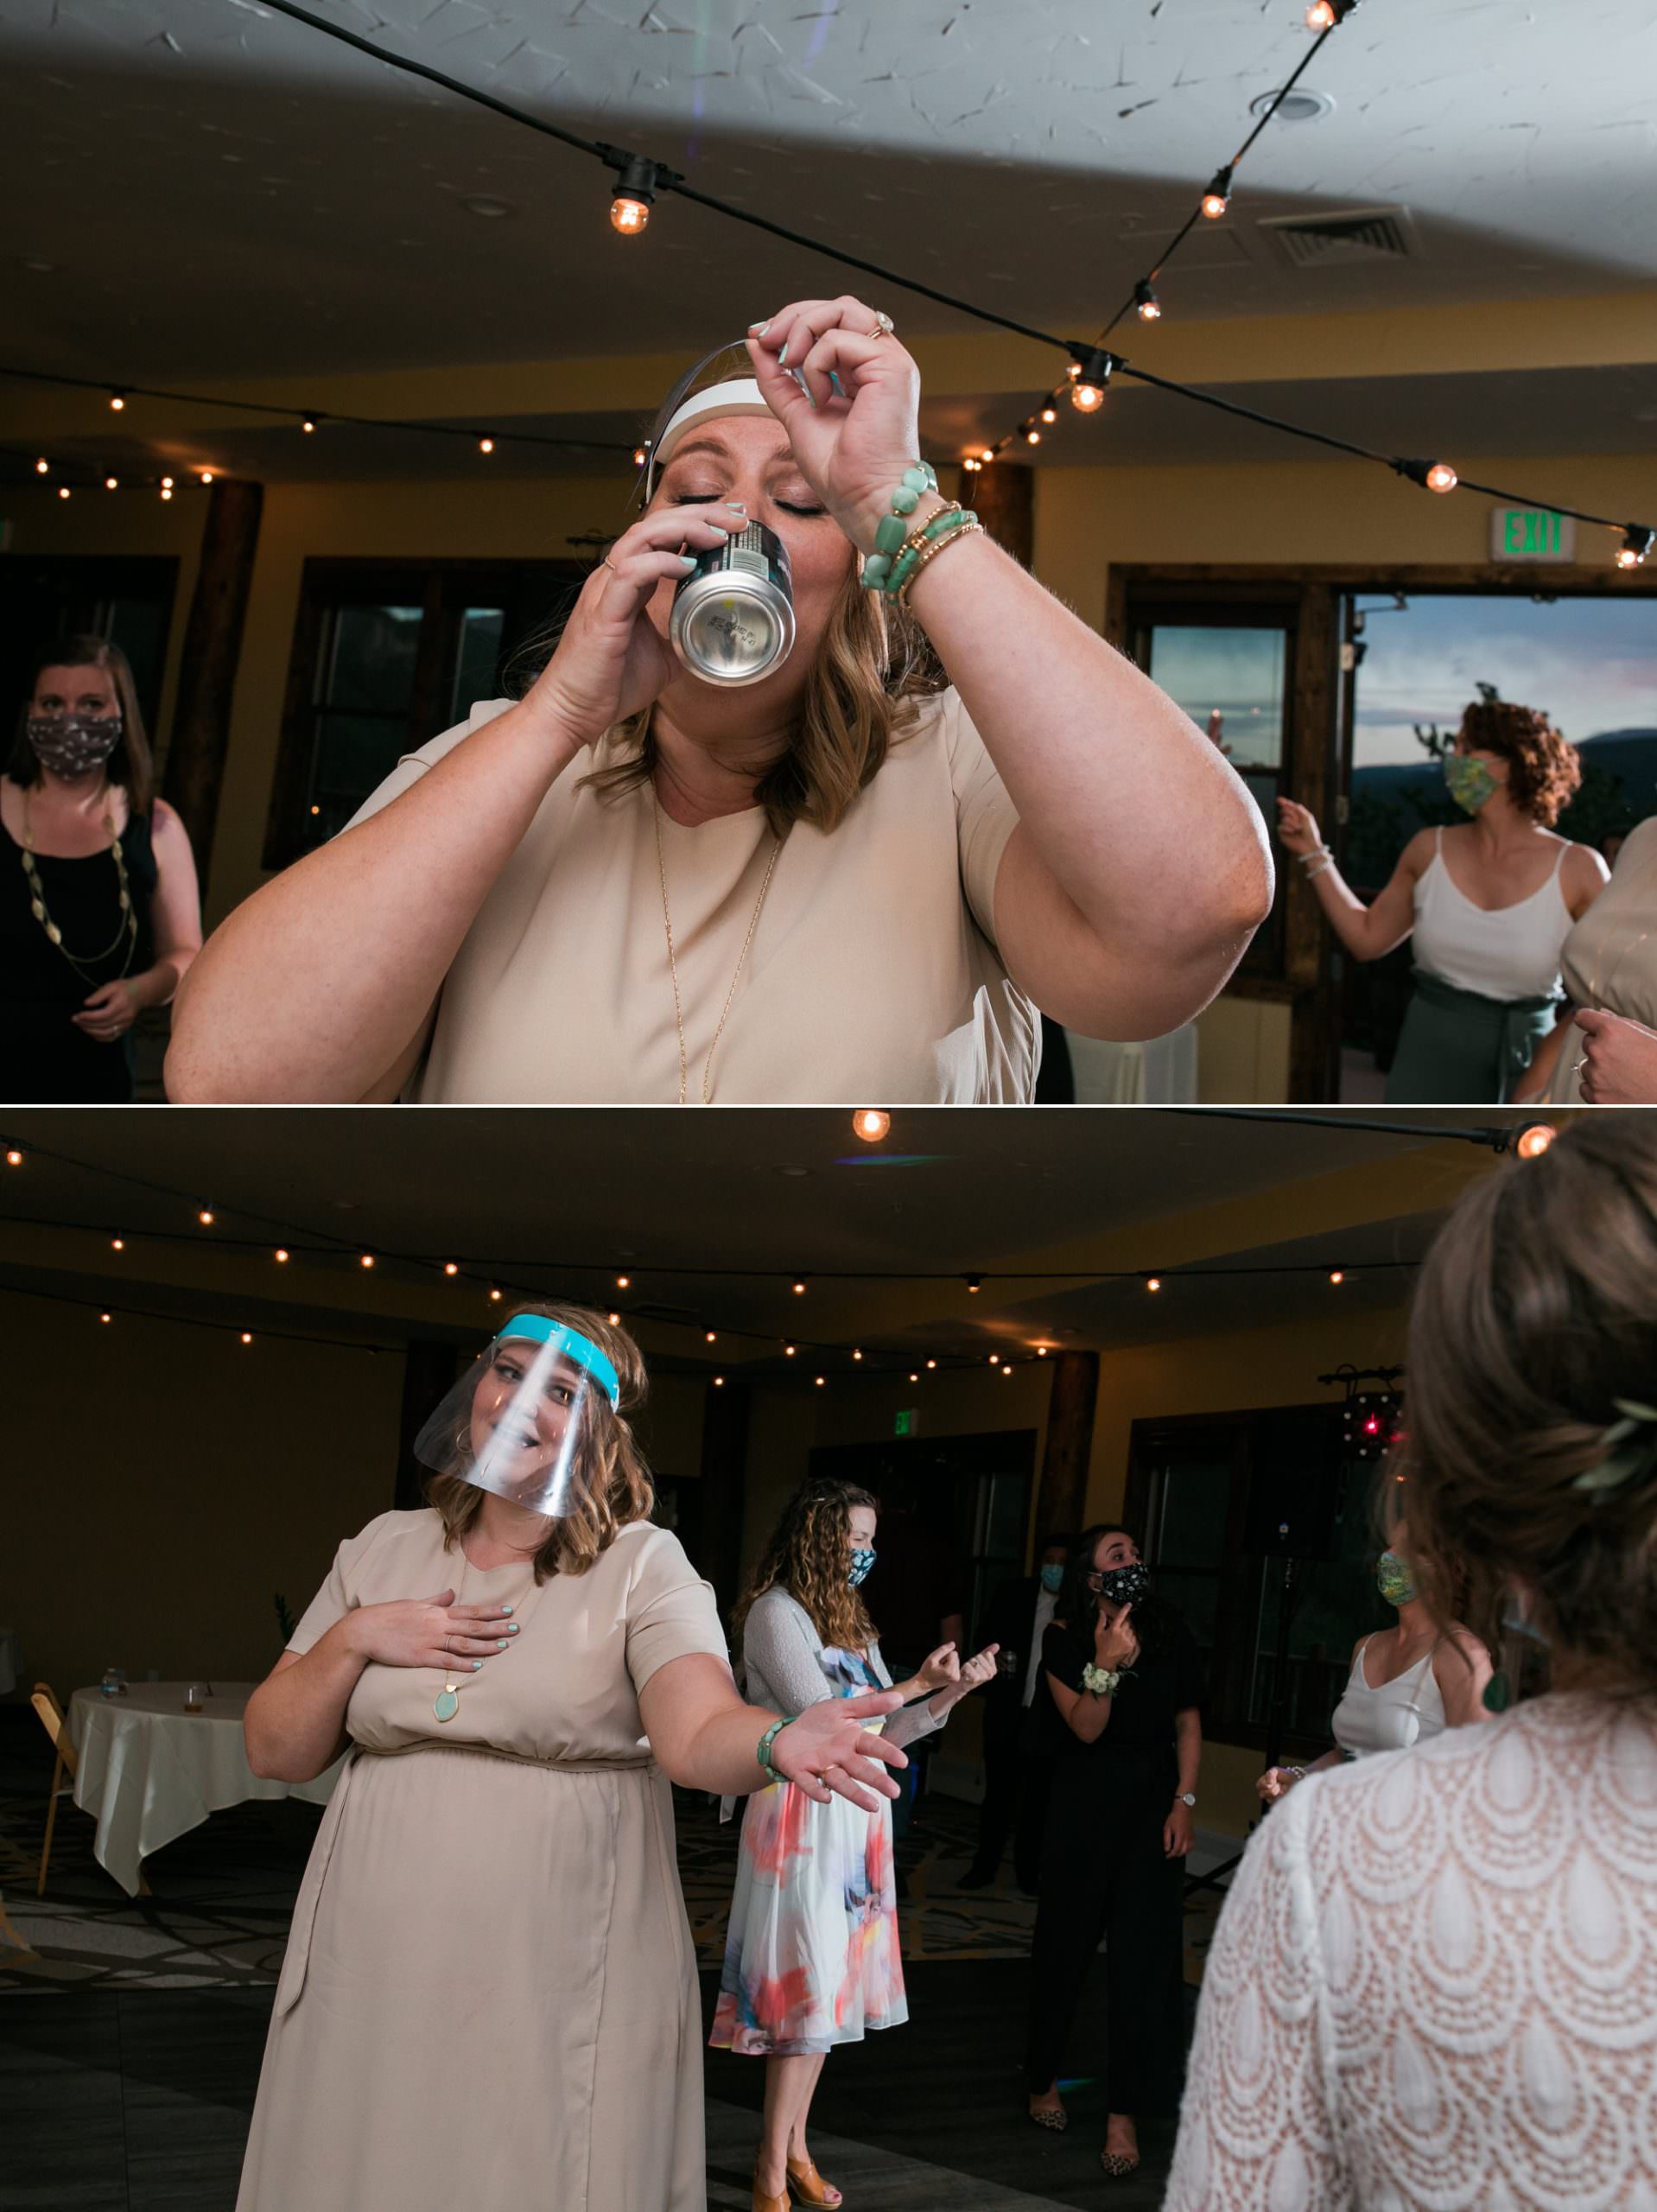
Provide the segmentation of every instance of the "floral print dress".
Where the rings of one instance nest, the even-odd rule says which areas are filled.
[[[748,1798],[740,1835],[739,1864],[710,2045],[751,2056],[812,2056],[907,2019],[896,1905],[891,1803],[884,1798],[872,1815],[838,1796],[822,1804],[788,1783],[770,1784]],[[757,1599],[744,1630],[749,1698],[790,1712],[825,1696],[849,1697],[891,1685],[876,1645],[867,1654],[819,1645],[802,1608],[780,1591]],[[921,1706],[888,1716],[883,1732],[900,1745],[938,1726]],[[802,1644],[809,1639],[821,1681],[816,1697],[800,1695]]]

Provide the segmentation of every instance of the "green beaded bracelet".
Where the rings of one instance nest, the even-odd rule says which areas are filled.
[[[761,1738],[757,1751],[758,1764],[771,1783],[784,1783],[788,1778],[775,1768],[771,1760],[771,1749],[776,1737],[797,1716],[785,1715],[774,1721]]]
[[[924,493],[938,490],[936,474],[930,465],[922,461],[905,469],[900,482],[892,493],[889,512],[877,525],[874,550],[865,558],[860,580],[864,588],[890,592],[892,560],[902,550],[908,534],[908,519]]]
[[[954,507],[944,509],[930,519],[915,543],[899,556],[885,588],[888,594],[895,598],[907,583],[919,564],[922,548],[930,542],[948,535],[953,531],[977,524],[979,519],[974,511]]]

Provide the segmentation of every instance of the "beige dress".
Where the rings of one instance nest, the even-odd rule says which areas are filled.
[[[303,1653],[352,1606],[457,1590],[458,1601],[512,1603],[522,1634],[460,1686],[457,1716],[441,1725],[433,1710],[445,1678],[432,1670],[369,1665],[351,1697],[346,1728],[356,1745],[318,1835],[293,1918],[238,2199],[239,2212],[703,2212],[705,2196],[700,2013],[691,1941],[677,1877],[670,1785],[643,1739],[638,1693],[662,1665],[690,1653],[727,1656],[714,1599],[671,1534],[642,1522],[625,1529],[587,1574],[536,1583],[527,1564],[481,1571],[443,1546],[440,1518],[431,1510],[384,1514],[346,1543],[288,1647]]]
[[[1565,940],[1561,965],[1565,990],[1573,1006],[1609,1012],[1657,1031],[1657,816],[1641,822],[1628,836],[1608,883]],[[1573,1028],[1561,1050],[1548,1095],[1549,1103],[1584,1104],[1576,1064],[1582,1057],[1583,1033]]]
[[[710,1090],[714,1103],[1025,1103],[1033,1096],[1041,1033],[1034,1004],[1009,980],[994,943],[994,893],[1000,861],[1017,819],[1009,795],[953,690],[922,703],[919,727],[897,744],[832,836],[797,823],[784,843],[714,1057]],[[557,779],[480,909],[444,982],[428,1057],[407,1094],[425,1103],[676,1103],[681,1066],[651,788],[606,801],[580,785],[593,763],[585,759]],[[755,808],[689,828],[659,817],[689,1065],[688,1101],[701,1103],[704,1068],[773,851],[765,812]],[[401,762],[356,817],[360,822],[399,796],[450,749],[512,702],[496,699]]]

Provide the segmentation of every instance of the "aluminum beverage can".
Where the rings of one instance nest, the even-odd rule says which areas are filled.
[[[733,687],[754,683],[767,675],[792,652],[796,633],[790,565],[785,548],[776,534],[757,522],[733,534],[726,543],[707,550],[676,589],[670,624],[670,642],[684,665],[704,681]]]

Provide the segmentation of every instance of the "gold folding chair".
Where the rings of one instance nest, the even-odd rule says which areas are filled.
[[[44,1838],[36,1889],[37,1897],[43,1896],[54,1839],[59,1800],[72,1796],[77,1771],[76,1753],[67,1727],[63,1709],[50,1686],[38,1681],[31,1694],[31,1703],[54,1745],[56,1754],[49,1794]],[[138,1895],[148,1896],[153,1893],[141,1872]]]

